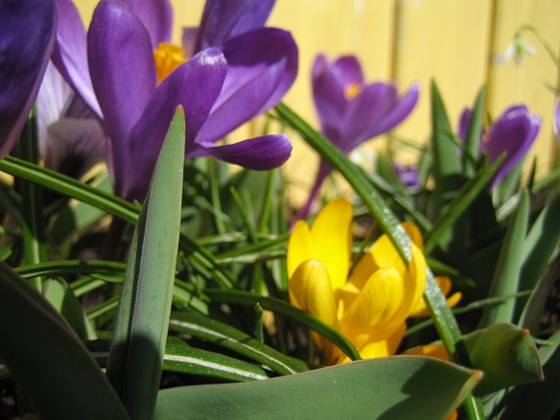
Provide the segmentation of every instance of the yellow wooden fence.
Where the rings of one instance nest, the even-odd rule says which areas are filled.
[[[487,85],[487,113],[496,118],[509,104],[526,103],[531,112],[540,116],[543,124],[530,159],[537,157],[537,175],[541,176],[554,166],[556,155],[556,142],[552,129],[552,116],[555,96],[546,86],[559,87],[559,71],[535,36],[528,32],[522,38],[533,52],[520,63],[508,58],[506,53],[514,38],[514,34],[522,25],[533,24],[558,52],[560,45],[560,0],[277,0],[268,24],[291,31],[300,49],[300,67],[298,79],[286,98],[286,102],[312,123],[316,123],[311,97],[310,69],[316,53],[322,52],[333,58],[342,54],[355,54],[361,60],[367,80],[395,81],[401,92],[415,82],[421,85],[420,101],[412,115],[396,131],[397,136],[421,145],[430,137],[429,112],[429,86],[432,79],[437,82],[448,109],[450,119],[455,126],[462,109],[472,104],[479,88]],[[294,139],[294,154],[286,166],[286,173],[303,189],[311,183],[310,175],[317,160],[302,143]],[[197,26],[205,0],[174,0],[175,12],[174,38],[179,43],[182,26]],[[97,0],[77,0],[87,22]],[[387,139],[378,139],[371,142],[378,148],[387,148]],[[408,163],[415,158],[409,153],[396,154]]]

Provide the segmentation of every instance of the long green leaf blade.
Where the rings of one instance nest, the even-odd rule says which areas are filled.
[[[527,230],[529,211],[529,196],[528,192],[524,191],[521,196],[517,211],[511,221],[503,241],[502,247],[492,282],[488,296],[490,298],[514,294],[518,291],[520,274],[523,258],[523,253],[525,237]],[[487,327],[499,322],[511,322],[514,315],[515,305],[515,300],[508,300],[498,305],[487,307],[484,312],[480,324],[483,327]]]
[[[155,418],[168,420],[177,419],[257,418],[278,419],[294,418],[349,419],[367,418],[372,419],[444,419],[464,398],[481,377],[480,372],[473,371],[434,359],[418,357],[402,357],[371,359],[264,381],[234,384],[171,388],[160,392]]]
[[[152,418],[159,386],[170,312],[179,238],[183,174],[185,124],[183,111],[179,108],[174,117],[159,156],[149,191],[134,233],[113,337],[108,364],[108,375],[132,417],[136,419]]]
[[[138,207],[134,204],[101,190],[80,182],[74,179],[57,172],[23,160],[10,156],[6,156],[0,163],[0,170],[16,177],[24,179],[46,187],[55,191],[84,202],[108,212],[129,222],[135,223],[137,219],[139,211]]]
[[[172,317],[170,324],[170,329],[179,333],[191,335],[228,349],[237,353],[245,357],[256,361],[264,366],[281,375],[289,375],[307,370],[307,366],[299,360],[288,357],[240,331],[230,326],[195,313],[187,313],[185,312]]]
[[[5,264],[0,262],[0,351],[0,357],[28,393],[43,419],[125,419],[129,417],[113,389],[88,351],[50,304],[27,283]]]

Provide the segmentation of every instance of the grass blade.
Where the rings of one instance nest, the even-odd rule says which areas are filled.
[[[179,108],[174,117],[159,156],[149,191],[134,233],[124,281],[123,290],[119,304],[117,319],[109,356],[107,373],[131,416],[136,419],[152,418],[159,387],[170,313],[179,237],[181,207],[185,125],[183,110]]]
[[[28,393],[43,419],[124,419],[128,418],[126,411],[106,378],[83,344],[49,303],[25,281],[3,263],[0,263],[0,350],[0,357]]]

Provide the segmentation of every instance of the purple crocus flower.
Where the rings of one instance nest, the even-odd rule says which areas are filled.
[[[366,85],[360,64],[355,56],[343,56],[331,62],[323,55],[318,55],[313,66],[312,75],[313,98],[320,123],[321,132],[346,155],[365,141],[391,130],[406,118],[414,108],[418,99],[419,89],[415,83],[405,94],[399,97],[395,85],[379,82]],[[318,172],[307,203],[300,216],[305,217],[322,183],[332,169],[326,162],[321,161]]]
[[[541,125],[541,119],[537,116],[531,116],[528,109],[525,105],[515,105],[506,109],[501,115],[491,126],[488,130],[482,133],[481,138],[480,150],[488,154],[489,162],[492,163],[504,153],[506,154],[504,162],[492,180],[491,185],[493,187],[500,183],[503,178],[524,158],[537,136]],[[459,138],[465,139],[472,112],[470,109],[465,109],[460,117],[459,130]]]
[[[87,172],[94,164],[103,161],[105,155],[106,141],[104,132],[97,117],[64,80],[53,64],[49,63],[37,96],[36,109],[40,155],[46,167],[71,176],[78,178]]]
[[[53,0],[17,0],[19,1],[0,1],[0,159],[9,153],[18,139],[35,99],[52,50],[56,25],[56,12]]]
[[[57,0],[61,16],[71,21],[63,24],[58,34],[55,61],[61,72],[103,121],[104,127],[110,139],[108,162],[117,194],[130,200],[141,200],[145,195],[158,152],[176,107],[182,104],[187,121],[186,142],[186,157],[211,156],[252,169],[269,169],[281,165],[291,154],[291,144],[285,135],[264,136],[229,145],[217,146],[215,142],[240,125],[277,103],[291,85],[297,73],[297,48],[290,34],[274,28],[259,28],[228,38],[217,48],[201,48],[188,60],[181,60],[168,69],[164,78],[154,62],[154,48],[164,41],[168,41],[169,34],[152,28],[164,28],[170,26],[169,2],[161,0],[115,2],[102,0],[97,6],[87,36],[87,62],[80,55],[86,47],[84,39],[79,39],[85,32],[74,6],[69,0]],[[168,57],[164,55],[162,63],[166,64]]]
[[[419,171],[417,166],[413,165],[405,165],[398,163],[394,163],[393,168],[401,183],[405,187],[413,191],[417,191],[419,186]]]

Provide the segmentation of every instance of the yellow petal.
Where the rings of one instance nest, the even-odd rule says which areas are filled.
[[[301,220],[295,224],[295,225],[289,238],[287,254],[287,264],[288,278],[291,278],[298,266],[305,261],[313,258],[313,248],[310,230],[306,222]]]
[[[341,198],[332,201],[320,211],[311,228],[311,232],[313,247],[313,258],[323,263],[327,269],[332,286],[334,290],[342,288],[346,282],[350,265],[351,247],[352,207],[348,200]]]
[[[392,267],[396,269],[401,273],[405,273],[406,267],[401,257],[388,235],[384,234],[371,246],[369,253],[373,259],[374,263],[380,268]]]
[[[405,276],[405,286],[406,290],[405,295],[411,297],[411,301],[405,301],[404,306],[407,306],[406,310],[407,316],[409,316],[414,307],[418,304],[419,301],[423,300],[423,294],[425,289],[427,266],[423,252],[413,244],[411,244],[411,260]]]
[[[403,355],[407,355],[424,356],[431,357],[446,361],[450,360],[449,356],[443,344],[439,343],[432,343],[422,346],[420,346],[409,349],[402,353]]]
[[[371,341],[378,341],[386,339],[405,321],[407,313],[401,310],[405,290],[403,277],[394,267],[377,270],[368,280],[361,293],[345,312],[341,322],[342,332],[352,340],[352,336],[363,333],[370,334]]]
[[[289,280],[289,293],[290,301],[293,305],[302,310],[310,313],[329,326],[336,327],[337,323],[336,315],[337,311],[332,288],[326,268],[321,262],[314,260],[308,260],[299,265]]]
[[[416,246],[422,250],[423,250],[423,238],[420,230],[414,223],[407,221],[404,222],[400,224],[404,229],[412,241]]]
[[[425,303],[424,299],[420,299],[415,306],[410,315],[410,317],[414,318],[429,317],[429,311]],[[451,290],[452,284],[451,280],[445,276],[436,276],[435,279],[443,294],[447,296]],[[447,303],[450,308],[456,306],[462,297],[461,292],[457,292],[447,299]]]
[[[358,348],[360,355],[363,359],[377,358],[382,357],[387,357],[395,354],[401,342],[406,330],[406,324],[404,323],[387,339],[373,342],[369,336]],[[346,363],[351,360],[346,355],[342,355],[339,363]]]

